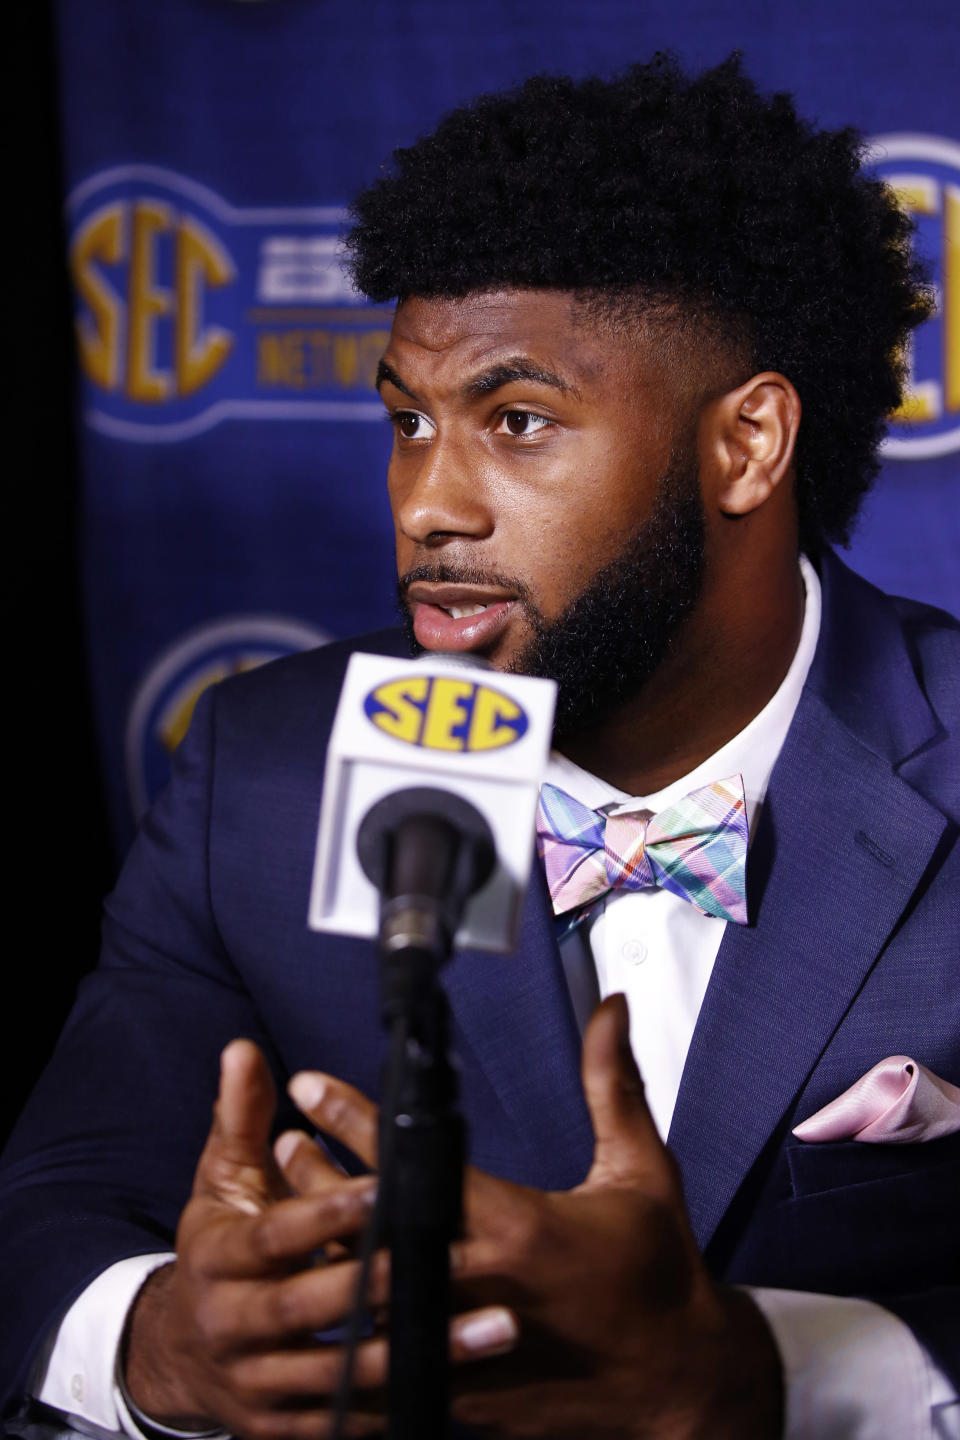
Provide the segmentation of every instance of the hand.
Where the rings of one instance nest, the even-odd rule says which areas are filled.
[[[313,1332],[337,1324],[353,1305],[358,1266],[350,1260],[321,1263],[325,1246],[360,1232],[369,1215],[375,1184],[374,1178],[347,1179],[317,1150],[316,1182],[311,1196],[293,1196],[268,1146],[276,1101],[269,1071],[259,1050],[248,1041],[236,1041],[224,1051],[213,1123],[178,1230],[176,1263],[152,1274],[136,1300],[128,1328],[124,1379],[132,1399],[145,1414],[174,1427],[201,1428],[219,1424],[244,1437],[322,1436],[328,1423],[325,1398],[337,1387],[343,1352],[314,1342]],[[355,1371],[359,1387],[380,1386],[385,1372],[385,1340],[375,1338],[360,1345]],[[355,1414],[347,1433],[361,1435],[382,1430],[382,1417]]]
[[[596,1437],[656,1437],[660,1440],[770,1440],[782,1431],[782,1385],[778,1355],[767,1325],[746,1295],[714,1284],[704,1266],[687,1219],[676,1165],[655,1131],[630,1049],[626,1002],[617,995],[598,1008],[584,1039],[583,1082],[595,1132],[595,1161],[584,1183],[568,1193],[544,1193],[471,1171],[465,1184],[466,1238],[452,1249],[453,1268],[462,1304],[508,1305],[521,1336],[512,1354],[458,1375],[456,1417],[493,1435]],[[291,1095],[319,1127],[347,1145],[368,1164],[375,1164],[376,1112],[368,1100],[334,1078],[304,1073],[291,1082]],[[296,1153],[296,1186],[310,1192],[311,1147],[303,1145]]]
[[[316,1341],[316,1332],[340,1324],[354,1307],[359,1266],[342,1242],[358,1235],[368,1221],[375,1193],[376,1177],[348,1178],[298,1131],[281,1135],[272,1154],[269,1142],[276,1100],[268,1067],[256,1045],[235,1040],[222,1055],[220,1091],[211,1129],[177,1233],[177,1259],[148,1278],[132,1309],[125,1345],[125,1383],[132,1400],[146,1415],[173,1427],[195,1429],[218,1425],[252,1440],[319,1440],[330,1433],[330,1399],[340,1382],[343,1348]],[[344,1433],[358,1436],[382,1432],[387,1359],[387,1340],[377,1335],[359,1344],[354,1365],[354,1407]],[[456,1360],[499,1351],[515,1331],[509,1316],[497,1310],[458,1317],[451,1327],[451,1353]],[[310,1151],[310,1192],[298,1196],[282,1174],[283,1162],[295,1170],[297,1151]],[[373,1272],[366,1303],[383,1305],[388,1293],[388,1257],[380,1256]]]

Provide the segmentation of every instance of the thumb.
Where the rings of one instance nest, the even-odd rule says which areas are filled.
[[[588,1179],[605,1183],[642,1180],[646,1183],[670,1176],[670,1161],[652,1119],[645,1099],[643,1084],[630,1047],[628,1006],[624,995],[616,994],[607,997],[593,1014],[584,1037],[582,1060],[582,1083],[593,1126],[595,1141],[594,1160]]]
[[[289,1193],[273,1157],[270,1142],[276,1103],[273,1081],[263,1053],[250,1040],[231,1041],[221,1054],[219,1091],[210,1132],[196,1172],[194,1195],[217,1199],[249,1213],[259,1212],[272,1201]]]

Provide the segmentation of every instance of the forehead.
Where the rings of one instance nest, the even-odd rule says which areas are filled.
[[[385,358],[403,374],[410,367],[438,382],[461,380],[509,356],[525,356],[544,365],[580,392],[628,382],[631,386],[653,379],[653,357],[638,325],[616,328],[587,319],[571,291],[501,289],[470,294],[459,299],[411,297],[398,305]]]

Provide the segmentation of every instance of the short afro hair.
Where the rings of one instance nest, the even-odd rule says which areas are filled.
[[[931,313],[924,269],[910,253],[912,226],[885,185],[860,171],[861,139],[853,129],[819,130],[798,117],[788,94],[764,98],[742,71],[738,54],[698,76],[685,75],[672,55],[659,54],[610,81],[539,75],[512,91],[483,96],[445,118],[434,133],[394,153],[395,168],[358,195],[347,245],[356,285],[376,303],[409,296],[454,297],[501,286],[569,290],[601,304],[608,295],[619,309],[632,295],[635,313],[678,307],[705,324],[703,333],[726,336],[749,374],[771,368],[789,377],[802,397],[803,417],[797,451],[797,497],[801,544],[815,552],[825,540],[845,541],[860,503],[879,467],[877,452],[887,415],[900,403],[908,333]]]

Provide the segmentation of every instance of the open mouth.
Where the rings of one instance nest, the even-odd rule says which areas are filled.
[[[517,600],[515,593],[488,586],[418,581],[410,585],[406,598],[411,610],[416,639],[424,649],[436,651],[488,651],[496,646],[509,622]]]
[[[469,618],[482,614],[489,608],[489,605],[482,604],[441,606],[452,619],[459,620]]]

